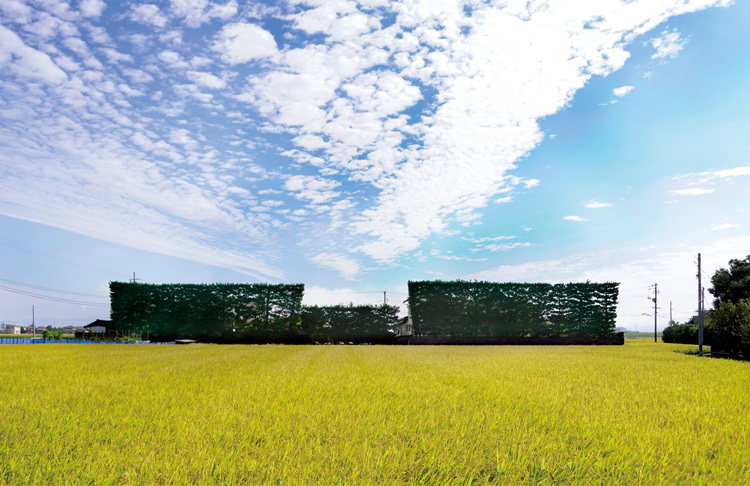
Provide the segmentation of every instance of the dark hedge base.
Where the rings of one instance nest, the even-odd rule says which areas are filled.
[[[400,337],[396,338],[397,344],[412,345],[624,345],[624,333],[620,332],[610,336],[583,336],[561,337],[436,337],[432,336],[412,337]]]

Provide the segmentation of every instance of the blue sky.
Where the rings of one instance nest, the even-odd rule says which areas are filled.
[[[402,303],[408,279],[480,279],[494,281],[621,281],[618,325],[653,329],[648,285],[660,284],[659,328],[667,324],[671,300],[676,320],[686,320],[696,308],[695,258],[702,252],[706,278],[729,260],[750,254],[748,219],[750,168],[750,40],[748,3],[706,0],[535,2],[337,0],[239,3],[235,1],[173,0],[153,3],[43,0],[0,2],[0,321],[27,324],[34,304],[39,324],[83,323],[108,316],[107,282],[136,276],[143,282],[303,282],[308,303],[381,302],[385,290],[390,303]]]

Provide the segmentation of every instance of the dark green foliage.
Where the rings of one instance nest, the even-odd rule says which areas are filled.
[[[443,336],[602,336],[614,334],[619,283],[581,283],[559,284],[527,283],[505,283],[450,281],[409,281],[409,304],[416,335]]]
[[[662,337],[662,341],[665,343],[693,344],[698,345],[698,324],[693,322],[689,322],[684,324],[676,324],[668,326],[663,330]]]
[[[399,307],[387,305],[361,305],[355,306],[351,305],[323,306],[304,306],[302,310],[302,330],[316,342],[390,342],[394,337],[393,330],[398,320]]]
[[[62,340],[63,335],[63,331],[62,330],[52,329],[48,329],[44,331],[43,335],[43,339],[46,340]]]
[[[723,303],[728,302],[737,303],[742,299],[750,298],[750,254],[743,260],[733,259],[729,261],[729,269],[722,268],[717,271],[711,279],[712,286],[708,291],[715,296],[714,307],[717,308]]]
[[[736,303],[729,301],[720,304],[715,310],[712,316],[712,355],[727,356],[750,360],[750,299],[741,299]]]
[[[162,285],[118,282],[110,282],[111,318],[116,329],[122,332],[141,331],[146,338],[157,341],[184,338],[215,342],[264,342],[284,339],[295,334],[300,324],[300,312],[304,284],[284,285],[256,284],[166,284]]]
[[[79,331],[75,332],[74,337],[76,339],[97,342],[121,342],[123,343],[144,341],[143,333],[136,331],[131,331],[131,332],[115,330],[108,330],[107,332],[99,333],[93,333],[89,331]]]

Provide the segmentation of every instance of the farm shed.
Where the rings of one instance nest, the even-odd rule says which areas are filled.
[[[84,326],[84,328],[87,332],[99,334],[100,333],[107,333],[107,326],[111,327],[111,320],[102,320],[98,319],[93,322],[89,324]]]

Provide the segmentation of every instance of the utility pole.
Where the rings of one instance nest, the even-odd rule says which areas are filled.
[[[654,285],[654,296],[653,300],[654,304],[654,343],[658,342],[657,339],[657,313],[658,285],[656,282]]]
[[[131,281],[131,283],[136,283],[136,282],[141,279],[137,279],[136,277],[136,274],[137,273],[133,272],[133,277]]]
[[[672,301],[670,301],[670,321],[669,319],[670,326],[673,321],[673,314]]]
[[[387,299],[386,295],[387,291],[383,291],[384,296],[383,305],[386,305],[387,303]]]
[[[697,274],[698,282],[698,319],[699,329],[698,336],[699,352],[699,356],[703,356],[703,297],[703,292],[701,276],[701,255],[702,254],[698,253],[698,262],[697,260],[698,270]]]
[[[33,336],[34,340],[36,338],[35,325],[35,306],[32,305],[32,328]]]

